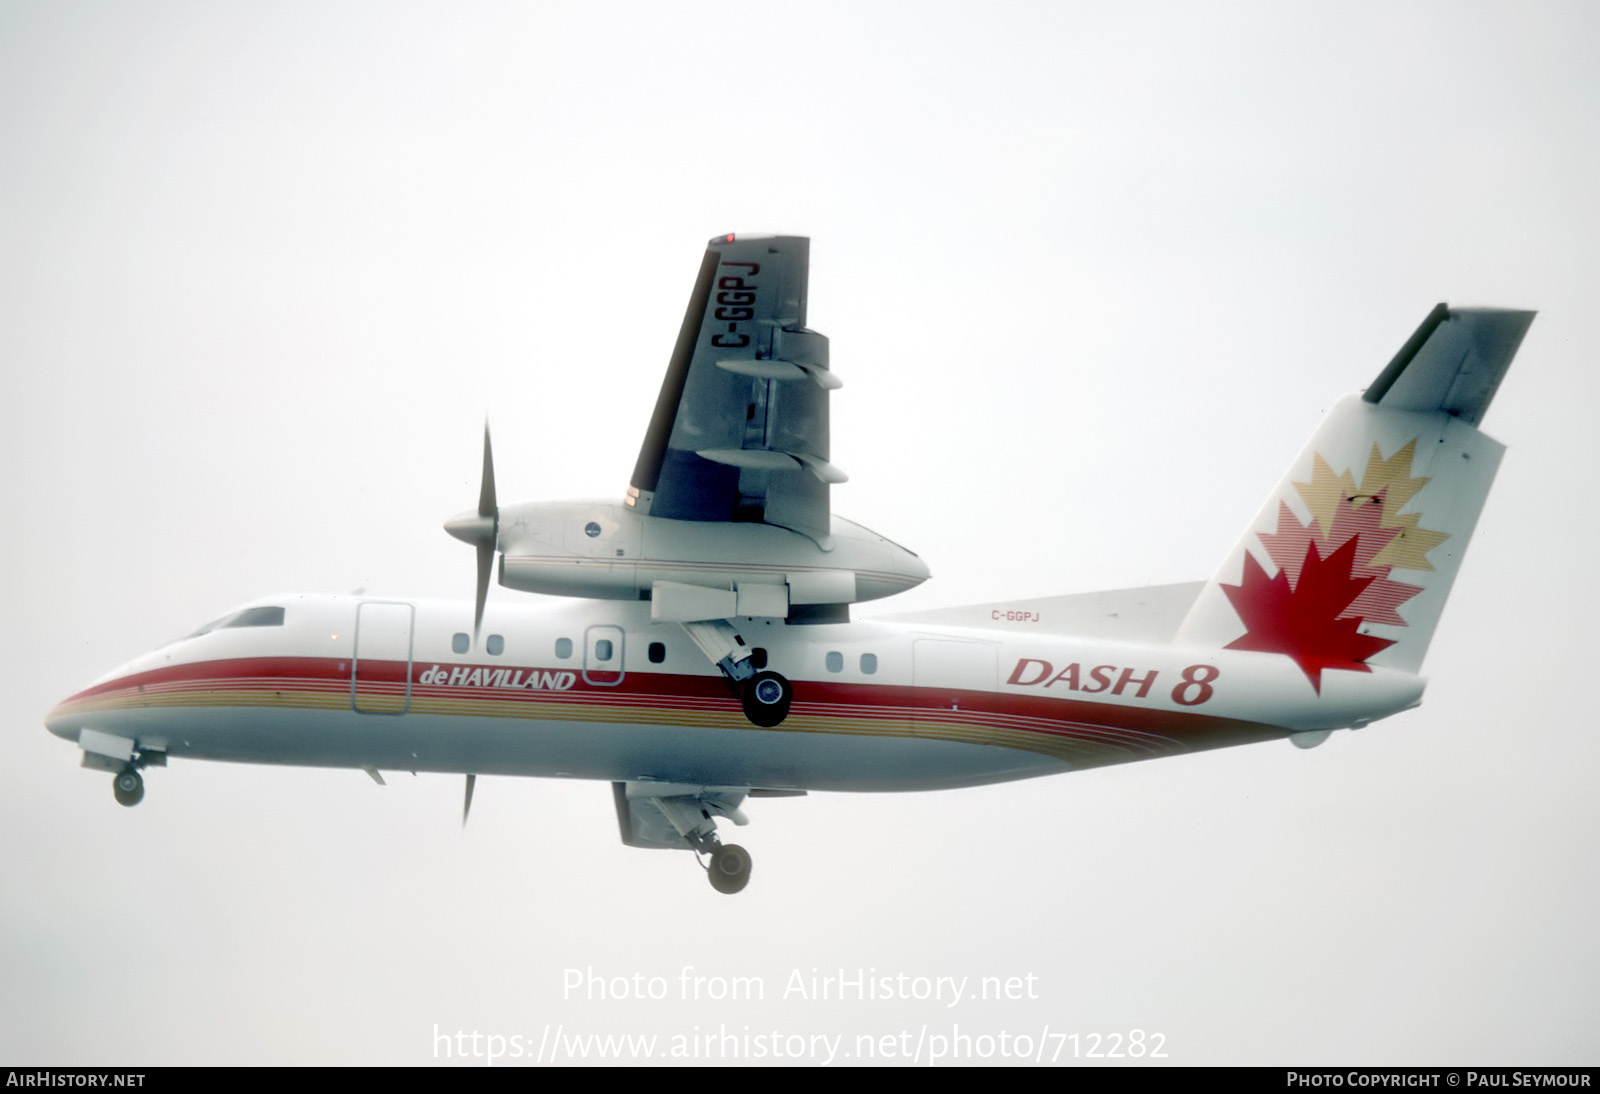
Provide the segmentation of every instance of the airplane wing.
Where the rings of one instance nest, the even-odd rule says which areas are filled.
[[[829,463],[828,393],[841,385],[829,370],[827,338],[805,328],[809,249],[807,237],[728,235],[710,241],[630,484],[626,502],[642,513],[672,519],[711,522],[763,522],[795,530],[829,548],[830,485],[847,477]]]

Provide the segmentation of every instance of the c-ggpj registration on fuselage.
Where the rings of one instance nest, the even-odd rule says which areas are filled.
[[[916,554],[831,512],[831,487],[846,477],[829,462],[829,396],[841,384],[829,369],[827,339],[805,327],[809,242],[801,237],[725,235],[710,241],[626,495],[616,500],[499,505],[487,428],[479,505],[445,526],[477,550],[476,599],[457,603],[295,593],[265,598],[117,669],[55,707],[47,728],[81,747],[84,766],[112,772],[116,800],[135,805],[144,795],[143,770],[174,757],[363,769],[464,774],[468,810],[477,774],[565,777],[610,781],[624,843],[704,854],[713,886],[736,893],[750,878],[750,855],[717,836],[720,819],[743,825],[745,800],[822,790],[893,791],[961,787],[1285,737],[1302,747],[1417,705],[1425,688],[1419,669],[1504,449],[1477,428],[1534,315],[1525,311],[1436,307],[1368,389],[1337,404],[1208,581],[850,620],[851,606],[906,590],[929,576]],[[485,601],[497,555],[501,586],[573,598],[555,607]]]

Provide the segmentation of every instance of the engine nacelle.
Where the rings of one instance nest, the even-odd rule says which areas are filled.
[[[662,622],[750,615],[788,617],[794,609],[820,605],[843,605],[885,597],[916,586],[930,575],[926,564],[912,552],[848,520],[833,516],[830,536],[821,544],[800,533],[764,523],[719,523],[676,520],[643,515],[620,503],[599,500],[518,504],[499,509],[500,584],[508,588],[555,595],[613,599],[652,599],[652,615]]]

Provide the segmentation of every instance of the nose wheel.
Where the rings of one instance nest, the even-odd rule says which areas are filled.
[[[142,777],[137,770],[130,768],[115,774],[113,782],[113,791],[115,799],[121,806],[130,807],[138,804],[144,796],[144,786]]]
[[[782,723],[788,714],[793,696],[793,685],[783,676],[775,672],[761,671],[744,684],[741,696],[742,705],[749,721],[762,728],[772,728]]]
[[[751,870],[751,856],[739,845],[726,844],[718,846],[711,856],[707,872],[712,887],[722,894],[732,894],[741,891],[748,882]]]

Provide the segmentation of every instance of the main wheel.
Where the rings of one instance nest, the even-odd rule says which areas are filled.
[[[793,695],[793,688],[789,681],[778,673],[764,671],[757,674],[746,683],[742,695],[742,703],[748,720],[755,725],[765,728],[775,727],[784,721],[789,711]]]
[[[144,795],[144,787],[142,777],[138,771],[130,768],[117,774],[114,778],[113,789],[115,800],[123,806],[130,807],[139,803]]]
[[[751,870],[751,857],[740,845],[722,845],[713,853],[708,870],[708,876],[711,884],[717,891],[726,894],[736,893],[742,890],[748,882]]]

